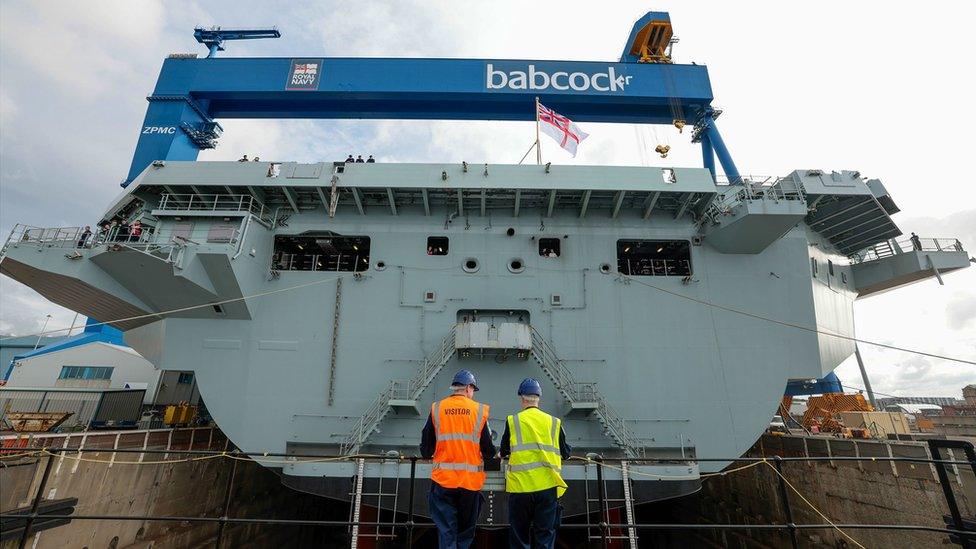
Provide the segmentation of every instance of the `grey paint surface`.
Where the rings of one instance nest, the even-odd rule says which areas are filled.
[[[769,423],[788,380],[822,377],[854,352],[852,341],[785,325],[815,327],[848,337],[853,335],[854,278],[845,256],[799,219],[794,203],[786,211],[747,207],[744,216],[761,216],[739,237],[769,240],[756,254],[750,244],[725,254],[707,242],[691,246],[693,275],[687,282],[678,277],[624,277],[616,274],[616,241],[621,238],[699,240],[699,218],[719,191],[705,170],[675,169],[677,182],[669,185],[658,168],[556,167],[547,175],[540,166],[489,166],[471,165],[466,173],[460,165],[357,165],[336,175],[341,200],[333,218],[325,208],[333,177],[329,164],[314,177],[302,178],[267,177],[268,163],[196,162],[147,169],[118,204],[140,196],[152,210],[161,192],[249,192],[266,200],[269,211],[288,215],[287,225],[241,224],[240,241],[223,244],[200,242],[185,246],[178,260],[165,265],[139,251],[82,250],[83,259],[66,266],[62,250],[10,248],[7,259],[74,276],[137,307],[157,312],[185,306],[196,299],[211,302],[255,295],[224,315],[205,307],[138,321],[142,326],[126,333],[127,341],[162,369],[194,369],[203,399],[223,431],[240,447],[253,452],[313,449],[331,454],[390,380],[412,378],[419,364],[449,333],[460,309],[522,310],[579,381],[597,381],[600,392],[627,422],[651,454],[680,457],[683,449],[703,457],[733,457],[745,453]],[[505,415],[517,410],[515,388],[528,375],[543,380],[543,407],[562,416],[569,407],[534,361],[465,359],[454,356],[421,396],[421,415],[389,414],[363,449],[414,452],[429,403],[443,396],[456,368],[472,369],[481,383],[478,398],[492,405],[492,426],[501,432]],[[270,271],[274,235],[298,235],[310,230],[371,237],[370,269],[354,277],[351,273]],[[481,205],[466,198],[461,216],[452,202],[432,206],[429,216],[410,190],[445,193],[482,189],[555,189],[563,193],[550,216],[545,207],[527,206],[520,211]],[[566,418],[564,424],[572,446],[612,455],[616,449],[593,419]],[[615,210],[595,204],[584,216],[576,199],[588,192],[622,191],[642,199]],[[327,403],[337,277],[343,277],[333,405]],[[673,206],[686,199],[693,207],[676,211],[644,207],[656,192],[675,192]],[[560,237],[563,255],[555,259],[538,256],[537,237]],[[449,236],[451,250],[447,256],[426,256],[427,236]],[[155,212],[160,233],[183,219],[178,212]],[[845,182],[842,193],[872,194],[862,181]],[[371,200],[361,215],[352,202],[354,191]],[[477,273],[465,273],[461,264],[470,257],[481,263]],[[197,228],[228,221],[194,215]],[[516,274],[507,269],[512,258],[521,260],[526,270]],[[394,208],[382,202],[385,188],[398,200]],[[725,464],[705,462],[701,472],[718,470]],[[784,212],[798,224],[791,228],[780,223]],[[550,306],[552,293],[562,295],[562,306]],[[828,259],[837,267],[833,276],[825,275]],[[817,277],[811,271],[812,259],[822,265]],[[423,300],[428,290],[437,293],[433,303]],[[321,475],[306,468],[294,474]],[[781,216],[769,223],[761,215]],[[69,300],[49,291],[49,298]]]

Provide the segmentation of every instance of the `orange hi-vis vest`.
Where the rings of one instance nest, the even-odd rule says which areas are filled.
[[[454,395],[433,404],[430,411],[436,437],[436,444],[433,460],[432,480],[444,488],[462,488],[474,491],[480,491],[486,478],[480,447],[480,436],[488,418],[489,406],[474,401],[462,395]]]

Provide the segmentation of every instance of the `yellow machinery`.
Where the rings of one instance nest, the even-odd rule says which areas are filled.
[[[646,23],[632,34],[633,38],[627,51],[630,55],[636,57],[638,63],[651,63],[672,64],[671,45],[677,41],[673,34],[673,28],[665,13],[663,18],[653,18]],[[673,124],[681,133],[687,124],[680,109],[676,105],[672,105]],[[666,158],[670,147],[666,145],[658,145],[656,150],[662,158]],[[666,72],[666,77],[669,81],[672,77]]]
[[[639,30],[630,46],[630,55],[639,56],[638,62],[645,63],[672,63],[668,50],[673,35],[673,31],[670,21],[664,20],[652,20]]]
[[[164,424],[171,426],[180,425],[188,425],[193,422],[197,415],[198,407],[194,405],[189,405],[186,401],[176,405],[169,405],[165,408],[164,417]]]

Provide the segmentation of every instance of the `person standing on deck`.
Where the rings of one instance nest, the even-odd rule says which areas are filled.
[[[90,226],[85,226],[83,231],[80,236],[76,247],[85,248],[89,247],[89,240],[91,239],[92,233]]]
[[[557,500],[566,492],[567,485],[561,476],[561,461],[570,457],[571,448],[567,443],[565,434],[561,426],[561,420],[540,410],[541,385],[535,378],[525,378],[517,389],[523,410],[514,415],[507,416],[506,429],[500,444],[500,455],[509,460],[506,469],[506,490],[508,497],[510,530],[509,535],[509,547],[521,549],[553,548],[556,540],[556,534],[561,518],[561,509]]]
[[[452,395],[432,404],[431,412],[423,429],[420,450],[423,457],[433,461],[431,490],[427,496],[431,517],[437,527],[440,549],[465,549],[471,546],[483,500],[480,491],[485,481],[484,462],[494,458],[496,451],[488,426],[489,406],[473,401],[473,395],[478,389],[474,375],[470,371],[460,370],[454,376],[451,386]]]

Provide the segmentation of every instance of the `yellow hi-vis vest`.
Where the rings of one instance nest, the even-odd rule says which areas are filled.
[[[559,448],[560,420],[534,407],[530,407],[507,417],[511,451],[506,471],[506,491],[512,493],[538,492],[555,487],[559,498],[565,493],[567,486],[561,476],[561,457]]]

